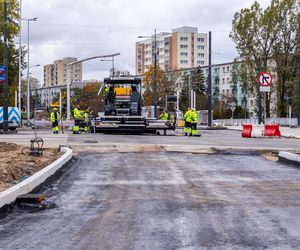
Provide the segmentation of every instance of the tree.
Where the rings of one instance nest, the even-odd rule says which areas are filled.
[[[277,10],[279,14],[280,21],[281,27],[280,32],[273,49],[273,59],[275,62],[275,69],[277,82],[276,86],[277,100],[277,115],[283,117],[287,116],[286,111],[287,102],[286,100],[287,96],[292,96],[292,93],[296,92],[297,86],[296,82],[297,74],[297,56],[296,58],[297,50],[297,46],[300,42],[299,32],[300,26],[300,3],[292,0],[283,0],[279,1]]]
[[[175,91],[175,87],[172,83],[166,76],[163,70],[161,70],[158,65],[157,68],[157,91],[158,97],[157,104],[160,106],[165,106],[165,100],[166,96],[170,95],[174,95]],[[151,65],[148,70],[148,71],[144,73],[142,85],[145,90],[143,94],[143,97],[144,105],[148,106],[153,105],[154,91],[154,65]]]
[[[239,61],[242,61],[241,72],[240,76],[242,80],[248,79],[244,83],[246,88],[256,96],[260,98],[259,85],[257,79],[258,72],[275,70],[276,72],[280,64],[283,64],[283,68],[287,68],[287,65],[291,57],[291,51],[293,50],[294,42],[299,43],[297,39],[297,31],[299,35],[299,1],[295,0],[272,0],[270,5],[264,11],[256,0],[250,8],[243,9],[239,12],[235,14],[232,24],[232,31],[230,35],[236,45],[239,55]],[[279,85],[281,88],[279,99],[282,103],[284,89],[286,74],[282,78],[279,73],[278,81],[282,81]],[[270,105],[271,93],[267,99],[267,115],[270,115]],[[286,56],[282,57],[283,53]],[[258,106],[260,104],[258,99]]]
[[[19,30],[18,19],[19,21],[19,6],[18,1],[14,0],[9,0],[11,1],[7,1],[8,5],[8,22],[7,26],[8,32],[7,31],[8,37],[8,48],[7,52],[8,56],[8,73],[9,95],[9,105],[12,106],[14,105],[14,94],[17,89],[19,72],[19,63],[18,65],[19,57],[19,52],[14,43],[14,40],[18,34]],[[0,25],[0,49],[0,61],[2,65],[3,59],[3,34],[4,36],[3,29],[3,25]],[[3,24],[3,13],[4,15],[3,4],[4,0],[0,0],[0,19]],[[3,90],[0,86],[0,94],[2,97]],[[24,63],[24,59],[25,53],[23,53],[22,60]],[[2,98],[0,98],[0,105],[2,105]],[[24,68],[25,64],[23,63]]]
[[[207,109],[207,89],[205,85],[206,80],[204,76],[203,72],[200,66],[195,69],[191,71],[191,77],[190,75],[191,83],[191,88],[194,92],[195,90],[196,98],[196,110],[202,110]]]
[[[94,115],[97,115],[98,112],[103,111],[103,96],[98,94],[101,84],[100,82],[92,82],[94,83],[89,83],[85,85],[82,89],[74,89],[73,96],[73,97],[76,101],[76,103],[80,105],[81,109],[85,109],[90,108],[94,111]]]
[[[205,95],[207,90],[205,86],[205,78],[202,70],[200,66],[195,69],[191,71],[191,77],[190,75],[191,81],[191,89],[197,93],[198,94],[200,94]]]

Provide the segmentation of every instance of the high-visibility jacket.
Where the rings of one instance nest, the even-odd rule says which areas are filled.
[[[79,109],[75,108],[73,112],[73,115],[75,119],[82,119],[83,118],[82,113]]]
[[[160,113],[159,119],[162,120],[168,120],[169,116],[168,113],[162,113],[161,115]]]
[[[191,122],[192,120],[192,110],[190,110],[186,111],[186,113],[184,115],[184,120],[187,122]]]
[[[87,122],[89,121],[89,113],[88,112],[84,112],[84,121]]]
[[[57,123],[60,119],[61,118],[59,113],[57,112],[51,112],[50,117],[50,121],[53,122],[57,121]]]
[[[191,115],[191,123],[197,123],[198,119],[198,115],[196,111],[194,110],[192,110]]]

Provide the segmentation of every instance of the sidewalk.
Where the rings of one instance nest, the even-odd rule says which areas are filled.
[[[283,137],[295,138],[300,139],[300,127],[293,128],[285,127],[280,127],[280,131]],[[264,125],[253,125],[252,136],[255,137],[261,137],[263,133],[264,127]],[[238,130],[242,131],[243,127],[241,126],[226,126],[227,129],[234,130]]]
[[[12,134],[0,134],[0,142],[14,143],[22,145],[30,146],[30,140],[35,139],[34,130],[30,129],[21,129],[18,133]],[[68,143],[68,133],[62,134],[63,133],[57,134],[52,134],[51,131],[47,130],[38,130],[37,133],[37,137],[41,137],[43,139],[44,143],[44,148],[57,148],[59,144],[60,145],[67,145]]]

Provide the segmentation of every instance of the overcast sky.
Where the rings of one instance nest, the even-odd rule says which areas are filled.
[[[38,0],[22,0],[22,18],[29,18],[38,17],[38,21],[30,23],[30,65],[41,64],[40,68],[31,68],[32,75],[38,78],[43,84],[43,65],[51,63],[57,59],[70,56],[80,59],[97,55],[110,54],[118,52],[122,54],[115,59],[115,67],[121,70],[129,70],[133,75],[135,71],[135,43],[140,35],[152,35],[155,27],[158,32],[169,32],[174,28],[185,26],[197,27],[200,32],[212,31],[212,38],[213,52],[212,59],[213,63],[223,63],[232,61],[236,55],[236,51],[233,42],[228,38],[234,13],[243,8],[249,7],[255,1],[251,0],[150,0],[51,0],[44,1]],[[83,80],[96,79],[100,80],[107,76],[111,67],[111,62],[100,62],[100,60],[94,60],[83,64]],[[27,22],[23,22],[22,44],[27,44]],[[264,7],[269,6],[270,0],[257,0]]]

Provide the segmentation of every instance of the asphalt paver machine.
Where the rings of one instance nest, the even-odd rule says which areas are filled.
[[[142,115],[142,109],[141,105],[142,101],[142,94],[141,77],[125,77],[113,77],[105,78],[101,93],[102,91],[104,94],[104,113],[97,118],[92,126],[91,130],[96,132],[109,133],[116,133],[120,132],[137,134],[142,133],[153,133],[158,134],[162,131],[173,130],[175,129],[175,124],[173,124],[169,121],[162,121],[155,119],[148,118]]]

